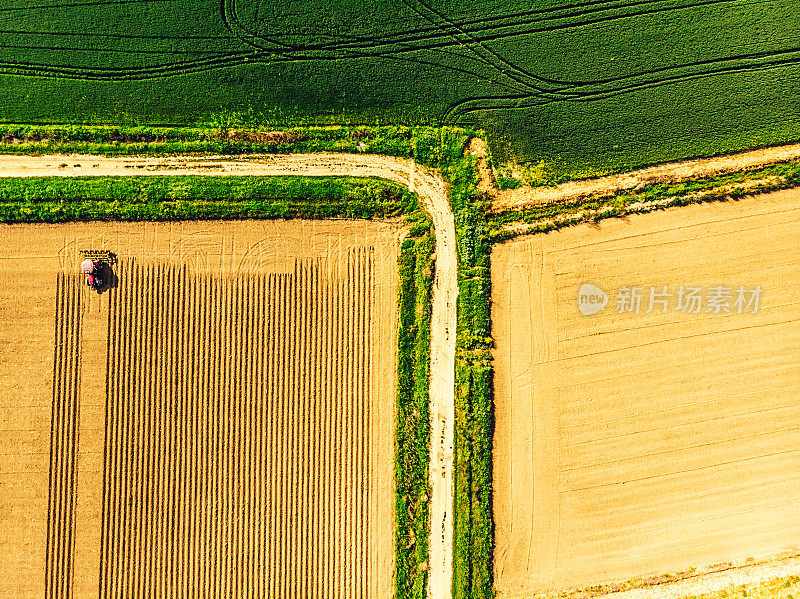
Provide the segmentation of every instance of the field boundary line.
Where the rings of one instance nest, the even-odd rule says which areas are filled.
[[[758,584],[772,579],[796,576],[800,568],[800,558],[795,547],[786,553],[769,557],[761,561],[726,562],[714,565],[704,569],[679,572],[633,580],[625,583],[612,583],[595,587],[565,590],[558,593],[559,599],[672,599],[678,597],[703,596],[737,586]],[[506,599],[555,599],[556,592],[547,591],[521,596],[511,596]]]

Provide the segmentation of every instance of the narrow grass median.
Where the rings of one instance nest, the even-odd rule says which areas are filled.
[[[396,531],[396,559],[395,598],[400,599],[424,599],[427,591],[427,574],[430,492],[428,471],[429,467],[430,425],[429,405],[431,304],[434,267],[435,238],[429,220],[427,230],[422,229],[423,221],[418,229],[419,237],[404,240],[401,250],[399,270],[400,276],[400,318],[398,340],[398,379],[396,453],[395,463],[396,499],[395,505]]]
[[[176,176],[133,176],[129,177],[78,177],[12,178],[0,179],[0,222],[58,222],[100,220],[140,221],[268,218],[394,218],[416,210],[416,197],[405,188],[382,179],[326,177],[250,177]]]

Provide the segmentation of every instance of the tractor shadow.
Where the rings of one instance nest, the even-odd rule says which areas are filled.
[[[118,287],[118,278],[111,265],[103,261],[98,264],[98,275],[102,283],[100,286],[95,288],[98,294],[102,294],[111,289]]]

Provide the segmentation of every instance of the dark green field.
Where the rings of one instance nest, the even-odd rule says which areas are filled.
[[[92,122],[178,124],[251,121],[269,125],[296,123],[471,123],[488,129],[497,153],[544,163],[552,178],[587,175],[688,156],[705,155],[800,139],[800,0],[599,0],[579,2],[535,0],[153,0],[0,0],[0,93],[0,119],[6,122]]]

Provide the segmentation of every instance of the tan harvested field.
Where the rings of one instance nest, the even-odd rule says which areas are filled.
[[[0,297],[0,573],[0,596],[21,599],[264,597],[389,597],[392,593],[394,540],[393,497],[394,398],[396,385],[397,257],[400,229],[396,224],[341,221],[22,225],[0,227],[0,258],[5,285]],[[78,249],[107,248],[119,255],[117,287],[101,295],[89,291],[77,274]]]
[[[597,584],[774,554],[796,544],[800,536],[800,444],[800,293],[800,191],[794,190],[733,202],[700,205],[569,228],[549,234],[524,237],[495,247],[492,255],[493,331],[496,342],[494,473],[496,533],[495,581],[500,597],[520,597],[543,591]],[[586,282],[607,291],[609,304],[602,312],[586,317],[578,311],[578,290]],[[700,286],[705,299],[699,314],[676,311],[679,287]],[[623,286],[642,288],[641,312],[616,313],[618,292]],[[739,287],[763,289],[759,310],[740,313],[735,303]],[[706,312],[713,289],[721,284],[731,287],[730,313]],[[665,285],[674,296],[648,313],[651,286],[662,292]]]

